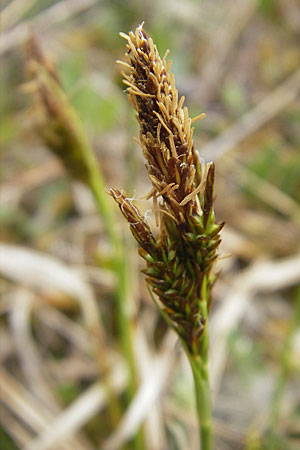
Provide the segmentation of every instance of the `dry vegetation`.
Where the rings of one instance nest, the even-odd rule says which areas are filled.
[[[137,125],[124,93],[120,71],[115,61],[124,57],[124,43],[117,33],[133,29],[143,20],[162,54],[170,47],[178,93],[185,96],[192,118],[205,111],[208,117],[195,123],[195,143],[202,157],[216,163],[216,210],[218,221],[226,221],[220,253],[231,256],[218,261],[220,275],[215,287],[210,323],[213,412],[216,450],[297,450],[300,446],[300,123],[300,6],[297,0],[138,1],[78,0],[13,0],[2,2],[0,48],[1,165],[0,180],[1,210],[0,274],[1,278],[0,329],[0,397],[1,413],[0,434],[1,450],[24,449],[28,450],[199,449],[192,378],[185,356],[153,305],[140,271],[143,267],[126,225],[109,195],[106,200],[126,254],[126,291],[121,289],[106,217],[101,215],[86,184],[71,179],[60,162],[47,148],[39,133],[41,110],[36,100],[36,86],[30,79],[26,46],[32,29],[49,58],[55,63],[63,88],[82,121],[88,140],[96,154],[106,187],[124,188],[155,228],[155,219],[149,203],[142,199],[150,187],[144,171],[142,153],[131,137],[138,135]],[[120,313],[127,316],[133,350],[130,365],[120,323]],[[125,311],[117,301],[124,295]]]

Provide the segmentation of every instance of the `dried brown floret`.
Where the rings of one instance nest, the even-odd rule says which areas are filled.
[[[162,60],[152,39],[147,37],[142,24],[134,32],[130,32],[128,36],[123,33],[121,34],[127,41],[126,65],[127,73],[123,73],[130,103],[137,112],[137,118],[140,125],[140,140],[143,152],[147,162],[147,170],[151,181],[155,189],[156,195],[162,195],[169,211],[182,219],[186,216],[197,211],[198,205],[196,194],[203,188],[205,181],[205,170],[201,170],[201,165],[194,147],[192,121],[189,116],[187,107],[183,107],[184,97],[178,102],[178,92],[176,88],[174,75],[170,71],[170,64],[166,62],[166,55]],[[173,183],[179,187],[165,193],[164,187]],[[199,115],[194,121],[204,116]]]

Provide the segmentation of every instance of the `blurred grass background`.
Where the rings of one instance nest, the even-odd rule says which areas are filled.
[[[116,280],[112,271],[111,248],[87,187],[70,180],[59,161],[45,148],[36,131],[36,110],[27,80],[25,47],[30,33],[34,31],[47,55],[55,62],[65,91],[81,119],[105,177],[107,187],[126,188],[128,196],[136,198],[144,212],[152,205],[139,199],[149,190],[140,150],[131,137],[138,135],[137,125],[124,93],[120,68],[114,61],[123,58],[125,46],[118,33],[134,29],[142,20],[162,55],[169,48],[179,94],[184,95],[192,117],[204,111],[208,116],[195,124],[195,143],[202,157],[217,164],[216,213],[219,221],[226,220],[221,254],[232,256],[218,262],[221,273],[215,288],[211,325],[211,349],[216,449],[297,450],[300,446],[300,333],[299,329],[300,227],[300,8],[298,0],[147,1],[63,0],[13,0],[1,2],[0,86],[1,131],[0,135],[1,157],[0,179],[1,205],[0,221],[1,231],[0,266],[2,300],[0,310],[1,449],[100,449],[134,448],[131,439],[140,424],[144,423],[145,448],[151,450],[198,448],[191,377],[185,360],[152,304],[138,270],[142,267],[125,222],[115,214],[128,256],[131,314],[135,329],[135,355],[141,390],[128,409],[123,395],[126,385],[126,367],[117,330],[114,297]],[[111,391],[116,393],[115,422],[108,413],[113,403]]]

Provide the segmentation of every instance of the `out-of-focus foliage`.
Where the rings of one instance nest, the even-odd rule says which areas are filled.
[[[195,140],[201,155],[216,162],[216,213],[219,222],[226,221],[221,252],[232,256],[219,262],[221,273],[216,285],[211,325],[211,348],[216,446],[221,449],[294,450],[300,448],[299,323],[290,334],[299,283],[300,221],[300,6],[297,0],[258,1],[250,0],[195,1],[81,0],[13,0],[2,2],[1,9],[0,86],[1,146],[0,193],[2,205],[0,215],[1,241],[22,251],[16,260],[6,246],[0,248],[0,269],[2,298],[0,308],[0,382],[5,388],[0,395],[1,411],[0,439],[3,450],[19,448],[97,449],[116,431],[125,410],[126,363],[122,356],[115,307],[115,279],[111,269],[112,250],[89,191],[82,185],[71,180],[38,136],[36,125],[40,114],[35,101],[35,88],[28,78],[26,45],[31,29],[35,32],[45,52],[55,63],[65,91],[82,121],[108,186],[127,187],[128,195],[135,197],[142,211],[153,207],[142,199],[150,188],[144,173],[142,152],[132,139],[138,133],[134,115],[128,105],[117,60],[123,58],[124,42],[117,33],[133,29],[144,19],[147,32],[155,41],[162,55],[170,47],[177,85],[193,117],[205,111],[208,117],[195,123]],[[153,450],[197,448],[193,391],[185,359],[177,353],[148,296],[126,225],[121,219],[117,225],[126,245],[133,323],[142,325],[136,335],[136,356],[140,381],[164,380],[157,399],[145,413],[145,448]],[[64,411],[81,399],[91,414],[84,416],[84,408],[75,411],[72,424],[79,418],[80,425],[67,436],[53,423],[62,420]],[[47,425],[61,434],[53,446],[43,447],[39,438],[47,436]],[[61,262],[81,281],[77,284],[66,276],[60,283]],[[117,392],[101,400],[94,409],[91,405],[98,397],[97,382],[105,392]],[[157,360],[164,362],[169,368],[158,377]],[[43,252],[53,258],[52,262],[40,260],[35,252]],[[276,423],[272,422],[274,407],[279,409]],[[291,342],[288,352],[283,352],[289,335]],[[277,389],[281,392],[278,403],[273,399]],[[153,212],[147,211],[147,216],[154,225]],[[267,98],[268,109],[259,108]],[[134,448],[131,440],[126,448]]]

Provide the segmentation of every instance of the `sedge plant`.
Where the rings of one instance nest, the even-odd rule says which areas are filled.
[[[128,100],[135,110],[140,129],[139,142],[146,161],[146,168],[152,187],[146,198],[153,200],[153,207],[159,229],[158,233],[153,232],[145,219],[130,199],[126,198],[125,192],[110,188],[111,194],[128,222],[132,233],[139,246],[139,253],[146,262],[144,273],[153,298],[165,319],[178,335],[189,360],[194,379],[201,446],[202,450],[212,450],[212,426],[208,358],[208,316],[211,305],[211,290],[216,277],[212,271],[220,241],[219,233],[224,225],[216,223],[214,211],[214,187],[215,167],[213,162],[204,162],[199,156],[193,142],[193,121],[203,117],[203,113],[191,120],[187,107],[183,106],[185,97],[178,98],[174,75],[170,71],[171,61],[161,58],[151,38],[147,36],[142,24],[128,34],[120,33],[127,41],[126,62],[119,62],[125,66],[124,82],[127,86]]]

